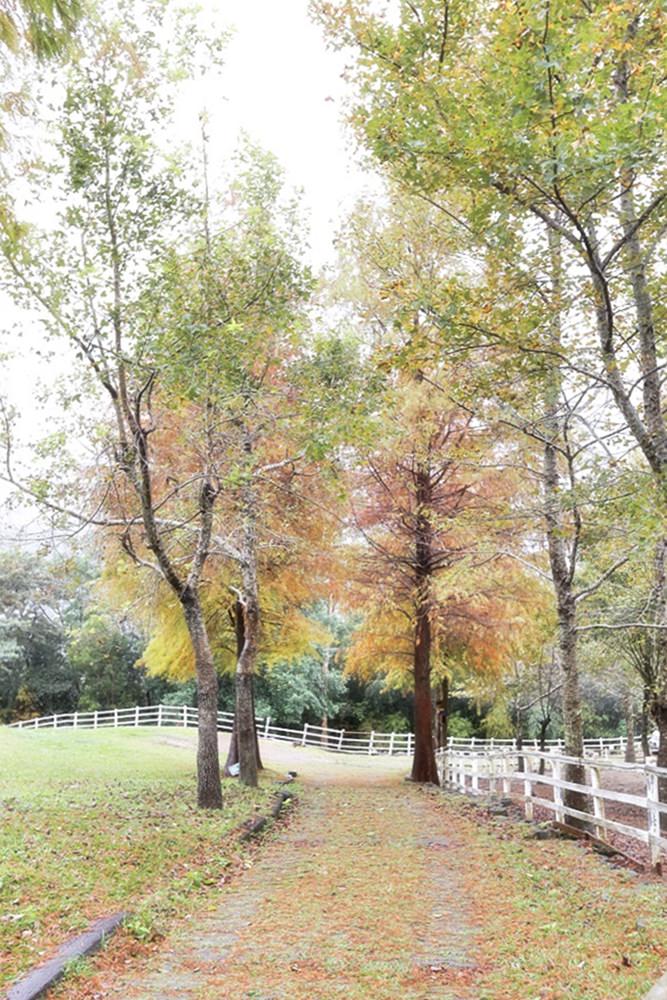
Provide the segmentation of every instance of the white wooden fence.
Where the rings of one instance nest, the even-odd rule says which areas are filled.
[[[441,781],[445,785],[474,795],[487,793],[518,797],[523,802],[526,818],[533,819],[535,805],[546,809],[559,823],[574,818],[586,821],[601,840],[610,832],[634,839],[647,846],[652,864],[657,865],[667,850],[667,838],[661,834],[660,816],[667,813],[667,802],[660,802],[659,787],[660,778],[667,778],[667,769],[657,768],[651,758],[639,765],[601,758],[574,758],[550,751],[545,753],[523,747],[520,751],[498,750],[479,752],[472,750],[449,749],[440,751],[438,755]],[[607,806],[614,803],[633,807],[639,813],[637,825],[607,816]],[[564,793],[568,790],[583,793],[590,804],[591,812],[579,810],[566,803]],[[585,785],[566,780],[566,767],[570,763],[584,768]],[[628,791],[614,785],[637,785],[637,791]],[[538,773],[542,761],[545,773]],[[546,795],[551,788],[553,799]]]
[[[540,741],[536,739],[524,739],[519,746],[517,739],[490,739],[449,737],[446,748],[463,752],[470,751],[517,751],[523,747],[532,751],[540,751]],[[608,738],[588,738],[584,740],[584,755],[605,757],[624,756],[626,747],[626,736]],[[546,751],[564,751],[564,740],[556,740],[546,740],[544,746]],[[638,738],[634,744],[637,757],[642,757],[641,742]]]
[[[286,741],[304,746],[312,746],[338,753],[374,755],[387,755],[412,754],[415,739],[412,733],[359,732],[329,727],[325,728],[307,723],[299,728],[277,726],[270,717],[262,718],[257,717],[256,721],[258,733],[263,738]],[[11,728],[34,730],[63,728],[86,729],[151,726],[166,726],[197,727],[198,709],[187,706],[162,705],[142,706],[46,716],[12,723]],[[218,712],[218,731],[228,732],[232,731],[233,717],[232,713]]]
[[[306,724],[298,728],[278,726],[271,717],[261,718],[256,719],[259,734],[263,737],[318,747],[335,752],[371,755],[382,754],[394,755],[411,754],[414,746],[414,737],[412,733],[363,732]],[[196,707],[157,705],[51,715],[12,723],[10,727],[19,729],[70,728],[92,729],[109,727],[144,726],[171,726],[196,727],[198,716]],[[518,749],[516,740],[503,740],[449,737],[448,749],[461,752],[514,751]],[[625,753],[625,737],[585,739],[585,754],[604,757],[621,756]],[[232,713],[218,712],[218,731],[228,732],[232,730],[233,717]],[[556,751],[563,749],[563,743],[559,740],[546,741],[545,748]],[[538,751],[539,742],[523,741],[524,748]],[[637,743],[638,755],[642,751]]]

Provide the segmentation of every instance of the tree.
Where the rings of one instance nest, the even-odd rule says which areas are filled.
[[[498,651],[509,636],[509,621],[502,622],[498,613],[499,586],[487,569],[485,585],[474,572],[475,561],[491,563],[493,545],[508,530],[501,517],[503,477],[474,471],[482,437],[463,411],[442,409],[441,395],[421,373],[415,379],[397,378],[382,442],[366,452],[355,483],[353,522],[365,541],[359,553],[357,576],[362,592],[361,605],[366,615],[349,652],[348,669],[362,670],[371,661],[384,672],[405,677],[406,663],[411,663],[415,702],[415,751],[412,780],[438,782],[433,740],[432,665],[464,649],[471,667],[477,659],[489,671],[498,660]]]
[[[12,8],[7,7],[3,10],[0,22],[0,43],[4,48],[5,53],[18,54],[25,50],[40,58],[48,58],[60,53],[69,42],[83,9],[79,0],[56,0],[52,2],[45,0],[22,0]]]
[[[66,657],[68,615],[76,597],[59,568],[44,558],[36,558],[27,553],[10,551],[0,554],[0,673],[2,677],[0,709],[5,719],[70,711],[76,708],[78,697],[78,676]]]
[[[149,678],[146,673],[138,664],[142,647],[142,637],[126,626],[122,627],[110,614],[99,608],[92,607],[87,612],[82,623],[69,631],[66,653],[69,663],[77,678],[79,694],[77,708],[81,711],[86,711],[153,703],[153,697],[162,693],[164,685]]]
[[[656,83],[664,74],[664,11],[659,3],[524,5],[452,2],[441,5],[423,2],[402,5],[399,25],[391,25],[365,3],[315,4],[329,26],[339,29],[339,43],[354,42],[362,54],[354,71],[359,85],[355,121],[373,151],[405,183],[452,218],[450,192],[467,192],[469,210],[456,218],[466,232],[510,262],[515,254],[514,233],[524,240],[540,229],[559,245],[568,279],[567,317],[577,335],[548,346],[525,339],[512,342],[515,355],[540,353],[555,360],[561,370],[582,375],[615,403],[624,426],[615,430],[632,435],[654,477],[655,496],[664,522],[667,445],[663,408],[661,315],[656,306],[662,277],[664,214],[667,201],[665,166],[665,93]],[[660,602],[657,620],[640,626],[655,631],[661,681],[651,706],[663,734],[661,764],[667,764],[667,610],[664,529],[657,529],[654,584]],[[494,341],[493,322],[471,328],[479,345]]]
[[[165,368],[164,337],[159,321],[165,307],[164,264],[170,242],[182,234],[189,200],[177,184],[174,172],[163,166],[152,135],[157,122],[167,127],[171,105],[165,86],[171,71],[150,29],[127,40],[124,24],[94,22],[86,36],[86,55],[69,72],[63,115],[58,126],[63,165],[59,194],[63,208],[57,231],[37,237],[26,229],[5,228],[3,249],[18,298],[40,308],[48,331],[67,340],[76,352],[96,393],[104,393],[113,413],[114,431],[100,434],[99,422],[90,436],[100,447],[103,482],[95,481],[89,509],[63,499],[57,477],[21,481],[20,488],[51,511],[89,525],[116,528],[127,553],[163,578],[180,602],[196,656],[199,694],[198,804],[217,809],[222,806],[217,743],[217,681],[200,600],[201,577],[212,542],[213,508],[222,488],[216,472],[211,410],[204,381],[198,400],[201,439],[210,443],[204,451],[193,448],[194,468],[186,483],[173,484],[152,464],[156,389]],[[185,47],[176,39],[181,66],[192,58],[197,39],[190,30]],[[11,425],[6,415],[8,478],[17,483],[11,460]],[[162,388],[165,393],[176,384],[165,379]],[[62,444],[58,439],[55,456],[61,458]],[[171,372],[178,371],[177,360],[172,359]]]

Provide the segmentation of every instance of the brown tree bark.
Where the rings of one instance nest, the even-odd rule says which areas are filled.
[[[539,724],[539,749],[542,754],[546,751],[546,743],[548,728],[551,722],[551,717],[548,715],[541,718]],[[545,773],[545,760],[541,757],[539,767],[539,774],[542,775]]]
[[[557,608],[559,661],[563,675],[563,716],[565,752],[567,756],[583,758],[583,730],[580,687],[577,655],[576,603],[574,588],[578,538],[581,528],[578,511],[574,511],[574,539],[569,546],[566,513],[563,509],[559,455],[563,450],[562,413],[562,372],[555,364],[550,371],[545,394],[545,426],[543,460],[544,513],[549,561]],[[550,325],[550,347],[559,352],[561,347],[562,255],[559,235],[550,229],[548,233],[553,301]],[[568,789],[564,791],[565,806],[584,812],[588,810],[588,800],[584,794]],[[585,785],[585,769],[583,765],[571,763],[565,767],[565,780]],[[569,461],[570,486],[574,487],[574,467]],[[582,821],[568,816],[566,822],[580,826]]]
[[[449,678],[445,677],[441,683],[441,695],[436,704],[436,744],[439,748],[443,747],[447,748],[448,736],[448,721],[449,699]]]
[[[429,518],[429,510],[432,498],[429,470],[422,466],[417,469],[416,482],[415,604],[415,621],[413,659],[414,683],[414,717],[415,745],[411,777],[413,781],[439,784],[433,736],[433,706],[431,692],[431,661],[430,578],[432,574],[432,528]]]
[[[422,609],[418,615],[415,627],[414,652],[414,719],[415,741],[413,763],[411,777],[413,781],[439,784],[433,738],[433,718],[430,675],[431,631],[428,612]]]
[[[641,737],[642,751],[644,758],[650,756],[650,748],[649,741],[651,721],[650,716],[650,691],[646,683],[643,689],[643,693],[641,713]]]
[[[254,787],[258,784],[258,762],[256,729],[254,709],[253,678],[259,643],[260,614],[257,593],[256,571],[253,562],[249,561],[243,567],[243,599],[244,643],[237,662],[236,677],[236,713],[237,741],[240,769],[239,775],[243,784]]]
[[[232,730],[224,771],[225,776],[232,777],[231,767],[239,763],[237,713],[235,700],[235,706]],[[241,655],[245,642],[245,632],[243,608],[242,602],[238,598],[235,603],[233,619],[235,631],[237,663]],[[263,769],[258,738],[254,694],[254,678],[251,684],[252,704],[252,711],[254,723],[256,754],[258,771]],[[236,677],[235,679],[235,691],[236,689]]]
[[[632,693],[629,689],[625,693],[624,703],[626,726],[626,736],[625,761],[629,763],[636,763],[635,742],[635,714]]]
[[[218,680],[200,602],[194,595],[186,593],[182,598],[183,610],[195,657],[198,711],[197,782],[197,801],[200,808],[222,808],[222,802],[217,725],[218,719]]]

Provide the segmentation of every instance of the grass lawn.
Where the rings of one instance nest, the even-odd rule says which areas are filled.
[[[0,985],[48,956],[53,947],[86,926],[91,919],[127,907],[134,915],[129,929],[139,938],[150,936],[161,920],[185,903],[189,895],[203,886],[220,883],[238,851],[237,838],[230,833],[270,796],[269,779],[260,791],[243,789],[234,779],[223,783],[225,805],[222,813],[198,811],[195,806],[194,735],[175,729],[141,729],[21,732],[0,728]]]
[[[470,897],[476,901],[476,918],[480,929],[480,974],[476,980],[475,1000],[640,1000],[667,967],[667,893],[664,880],[613,866],[581,844],[567,840],[534,840],[531,825],[482,816],[476,806],[458,796],[445,796],[441,807],[448,823],[460,822],[470,864],[465,876]]]

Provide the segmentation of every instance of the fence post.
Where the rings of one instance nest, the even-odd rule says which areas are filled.
[[[94,713],[93,728],[96,729],[98,728],[98,710],[95,710]]]
[[[338,740],[338,745],[337,747],[338,751],[341,751],[345,732],[345,730],[340,728]]]
[[[308,723],[304,723],[303,734],[301,744],[303,746],[307,745],[306,744],[308,729]]]
[[[158,727],[161,727],[163,724],[163,712],[162,705],[161,702],[158,706]]]
[[[73,728],[76,729],[78,724],[78,712],[75,711],[73,714]]]
[[[532,779],[531,760],[529,756],[524,756],[524,780],[525,816],[527,820],[532,820],[534,812],[532,798],[532,787],[533,783]]]
[[[565,823],[566,819],[564,809],[563,789],[554,784],[553,791],[556,820],[561,823]],[[552,778],[556,781],[562,781],[562,769],[560,761],[552,760]]]
[[[600,789],[600,775],[599,768],[595,765],[589,765],[590,783],[593,790],[592,799],[593,797],[593,807],[594,815],[596,820],[605,819],[605,799],[595,793]],[[595,831],[596,835],[599,839],[603,839],[605,834],[605,828],[603,823],[595,822]]]
[[[135,728],[139,726],[139,705],[135,706],[135,717],[134,722]]]
[[[264,732],[263,734],[264,738],[268,738],[269,734],[270,724],[271,719],[269,715],[265,719]]]
[[[497,794],[497,780],[496,776],[497,770],[497,759],[493,754],[488,758],[489,776],[489,793],[494,796]]]
[[[187,705],[183,705],[183,718],[182,722],[183,728],[187,728],[188,717],[187,712],[188,714],[188,707]]]
[[[475,795],[479,790],[479,757],[476,753],[471,756],[471,790]]]
[[[645,767],[647,809],[649,844],[651,863],[654,868],[660,864],[661,851],[660,838],[661,829],[659,805],[659,780],[657,774],[650,765]]]
[[[114,707],[114,728],[118,728],[118,709]]]
[[[408,755],[412,754],[413,746],[413,735],[412,733],[408,733]]]
[[[506,798],[511,796],[511,755],[507,753],[503,753],[502,759],[502,782],[503,794]]]
[[[373,754],[374,746],[374,738],[375,734],[374,731],[371,731],[369,741],[368,752],[369,756]]]

